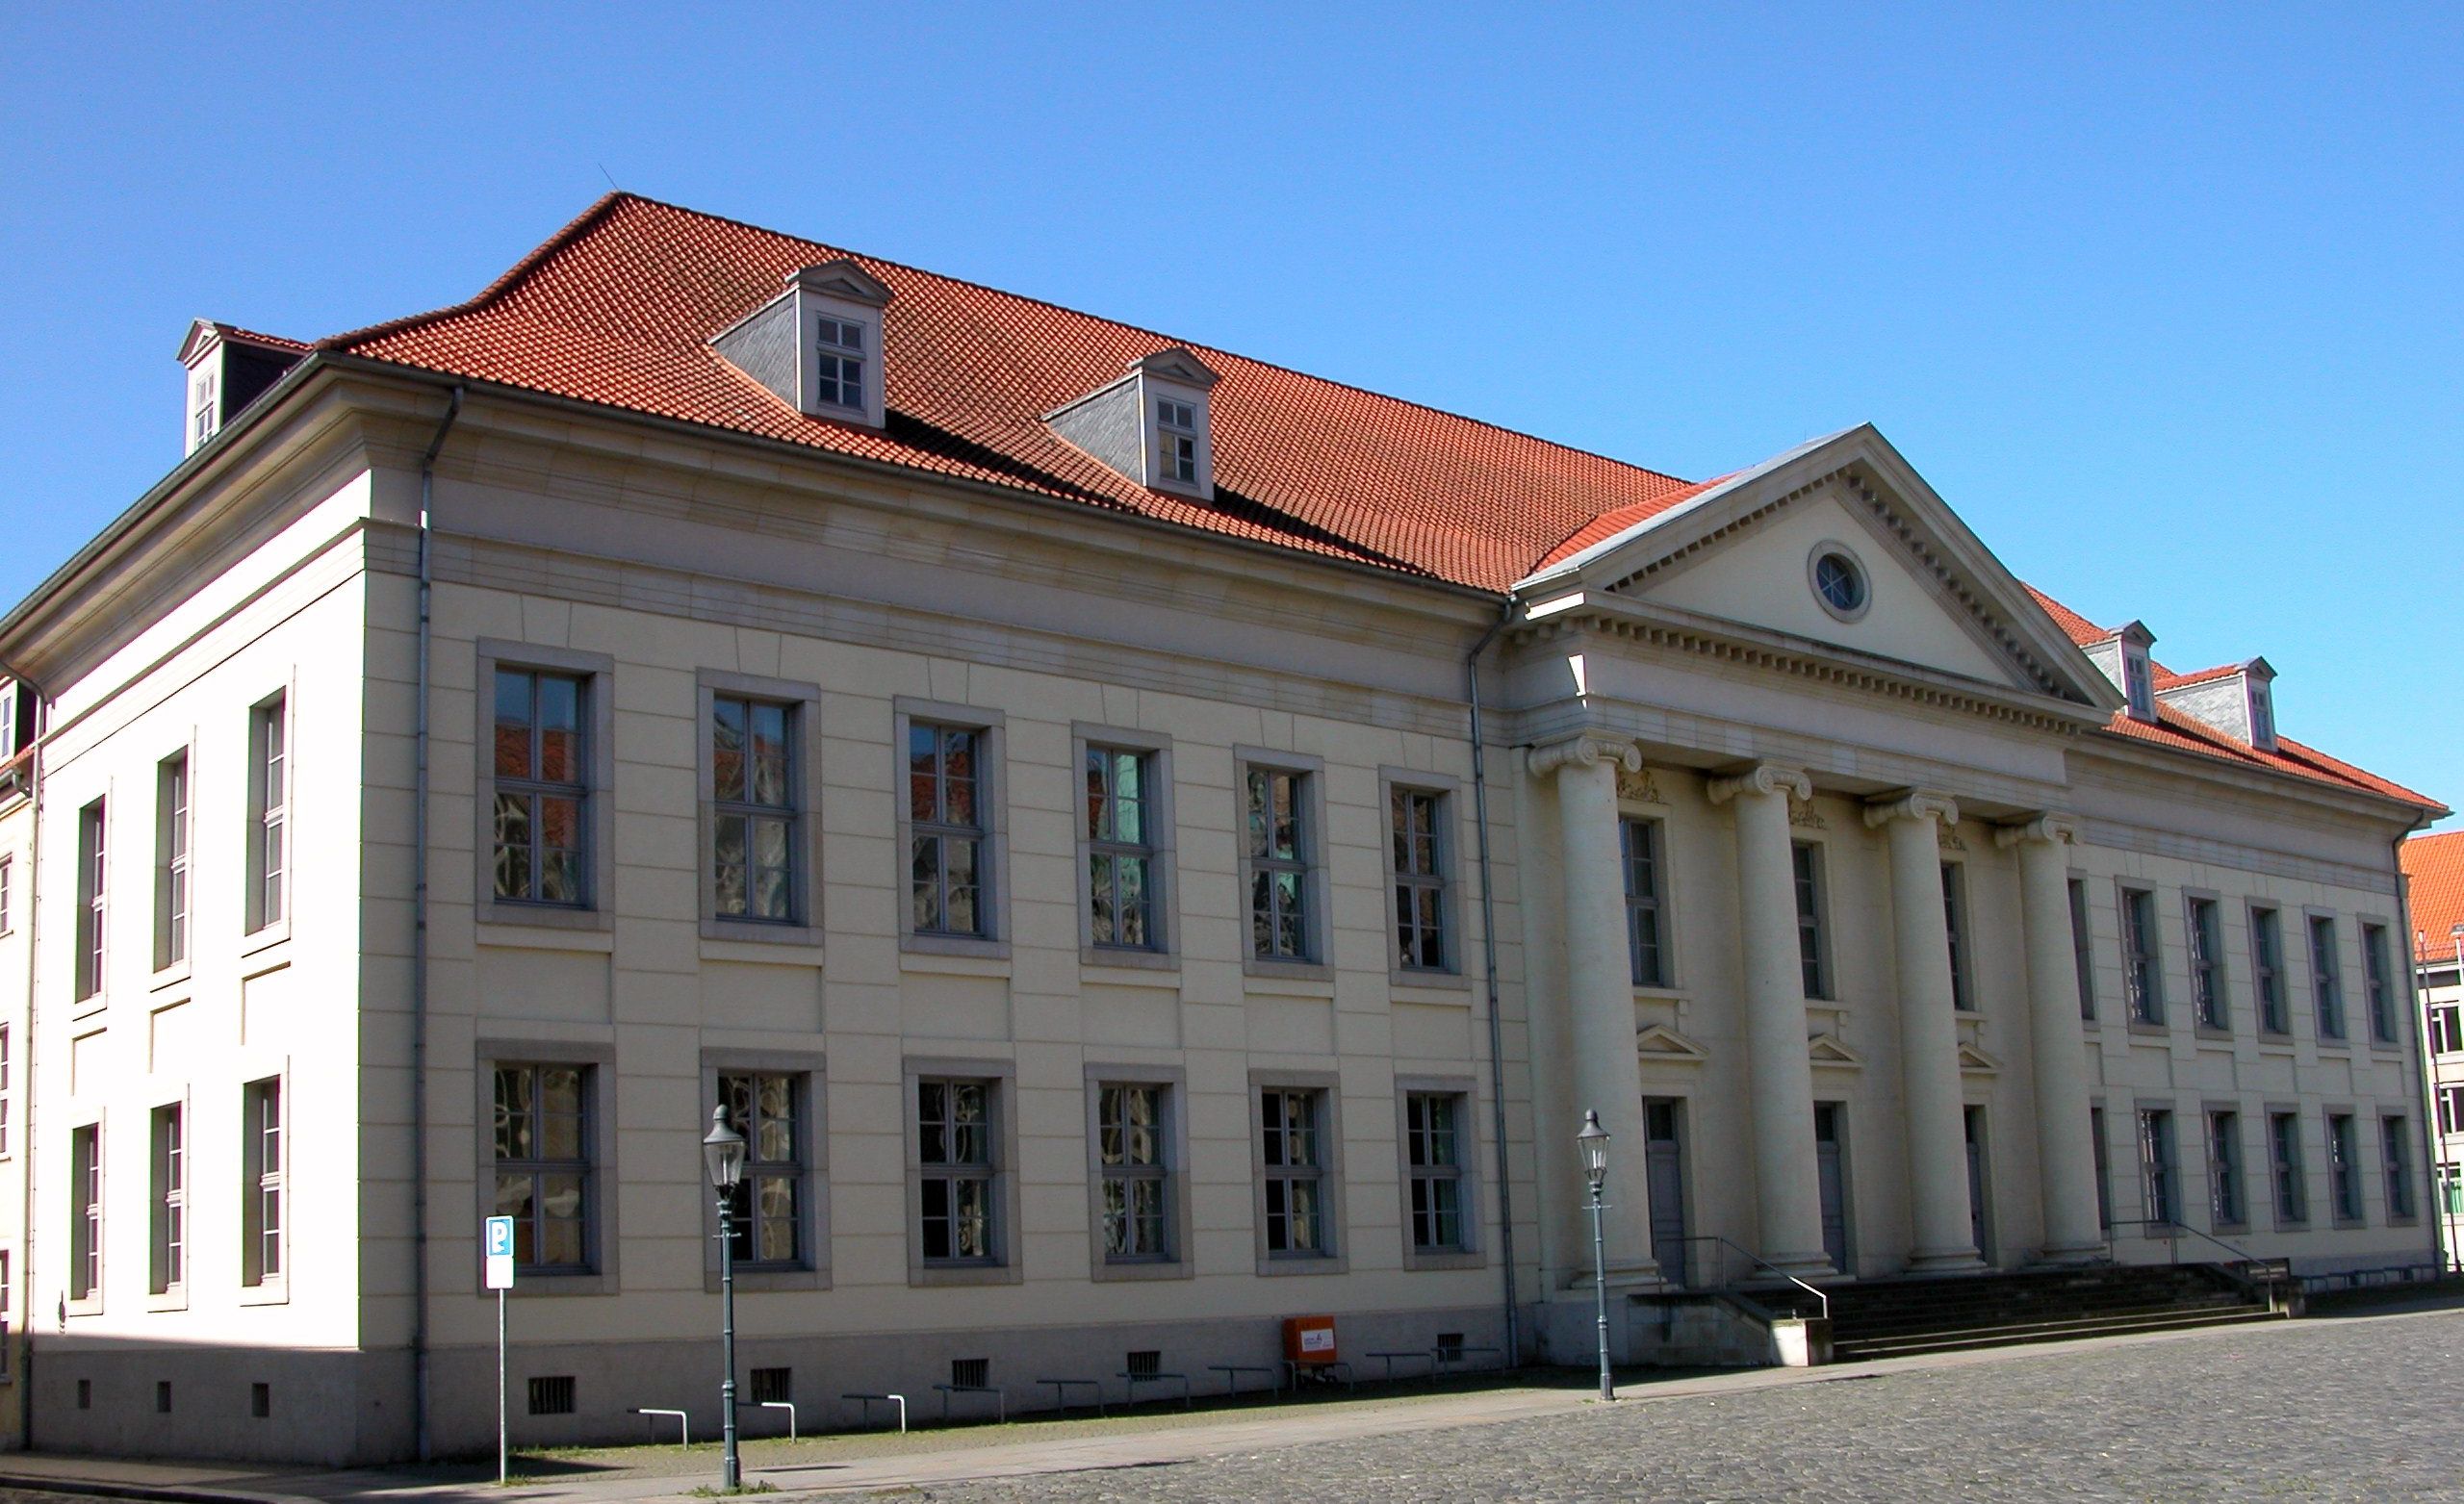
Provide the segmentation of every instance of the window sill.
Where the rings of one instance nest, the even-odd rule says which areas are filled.
[[[491,900],[484,900],[474,905],[474,921],[482,927],[478,943],[512,945],[534,943],[545,948],[546,942],[496,937],[498,933],[516,934],[523,930],[612,934],[612,916],[604,909]],[[571,940],[566,941],[569,948],[576,948]]]
[[[107,991],[99,991],[89,996],[72,1002],[69,1015],[72,1022],[86,1019],[104,1012],[108,1006]]]
[[[70,1318],[96,1316],[104,1314],[104,1304],[100,1297],[89,1297],[82,1299],[71,1299],[64,1304],[64,1314]]]
[[[242,940],[238,954],[244,958],[288,942],[292,937],[291,920],[286,918],[249,932]]]
[[[830,1273],[824,1268],[782,1269],[771,1268],[749,1270],[739,1268],[733,1275],[735,1287],[739,1293],[823,1291],[833,1287]],[[720,1272],[714,1265],[705,1269],[704,1287],[706,1293],[718,1294],[723,1288]]]
[[[1100,972],[1110,970],[1134,971],[1147,973],[1166,972],[1177,974],[1181,968],[1180,956],[1170,952],[1085,945],[1080,948],[1079,961],[1083,972]]]
[[[1018,1284],[1023,1282],[1023,1270],[1012,1264],[967,1265],[911,1265],[908,1274],[911,1287],[940,1287]]]
[[[1317,961],[1262,957],[1252,954],[1245,954],[1243,961],[1244,975],[1252,978],[1274,978],[1321,980],[1331,982],[1335,972],[1331,965]]]
[[[1684,990],[1674,986],[1634,983],[1631,990],[1636,1001],[1667,1002],[1683,1003],[1689,995]],[[1809,1005],[1821,1004],[1829,1006],[1828,1000],[1817,1000],[1808,999]]]
[[[179,1287],[167,1290],[149,1293],[144,1308],[147,1313],[184,1312],[188,1309],[189,1304],[185,1287]]]
[[[2419,1225],[2420,1219],[2416,1214],[2390,1214],[2386,1219],[2386,1224],[2390,1227],[2409,1227]]]
[[[1348,1259],[1340,1255],[1264,1255],[1257,1260],[1256,1271],[1260,1278],[1341,1274],[1348,1272]]]
[[[1475,991],[1469,980],[1459,980],[1450,984],[1421,979],[1416,974],[1403,974],[1390,980],[1389,998],[1391,1002],[1455,1007],[1468,1007],[1474,1003]]]
[[[192,971],[191,961],[184,959],[153,972],[147,990],[155,992],[184,984],[192,979]]]
[[[2200,1042],[2231,1044],[2235,1037],[2231,1030],[2199,1024],[2194,1030],[2194,1035]]]
[[[820,930],[807,928],[769,928],[734,925],[706,920],[703,924],[699,947],[700,959],[762,963],[821,968],[826,957]]]
[[[1336,985],[1329,969],[1321,967],[1250,970],[1245,976],[1245,992],[1257,995],[1288,996],[1322,1000],[1332,1000]]]
[[[244,1285],[238,1293],[237,1304],[246,1307],[284,1305],[289,1303],[287,1279],[277,1278],[253,1285]]]
[[[1477,1250],[1447,1251],[1419,1251],[1406,1249],[1402,1267],[1411,1272],[1483,1269],[1487,1264],[1485,1255]]]
[[[1098,1260],[1091,1268],[1091,1279],[1097,1283],[1184,1280],[1194,1278],[1194,1267],[1186,1261],[1130,1262],[1113,1262]]]
[[[990,949],[956,951],[925,950],[905,950],[900,958],[901,971],[913,973],[998,978],[1009,978],[1012,974],[1012,962],[1006,945],[995,951]]]
[[[1415,992],[1469,995],[1473,988],[1472,979],[1463,972],[1392,968],[1388,977],[1390,992]]]
[[[483,948],[521,949],[612,954],[615,947],[614,935],[609,929],[581,926],[549,926],[527,923],[530,918],[547,916],[525,916],[521,919],[501,918],[483,920],[475,930],[475,945]]]
[[[904,965],[916,965],[918,958],[945,958],[954,960],[999,961],[1006,967],[1011,956],[1010,943],[1000,938],[909,932],[902,933],[900,943]]]
[[[2167,1024],[2134,1019],[2127,1024],[2127,1032],[2133,1036],[2156,1038],[2170,1038],[2171,1029]]]

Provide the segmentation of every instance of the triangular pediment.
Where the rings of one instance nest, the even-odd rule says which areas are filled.
[[[2001,1062],[1975,1043],[1963,1043],[1959,1047],[1958,1055],[1961,1071],[1984,1074],[1997,1074],[2001,1069]]]
[[[1861,1056],[1846,1045],[1835,1034],[1824,1033],[1813,1036],[1809,1040],[1809,1056],[1810,1063],[1817,1067],[1860,1069],[1864,1063]]]
[[[1692,621],[1734,625],[1770,639],[1882,664],[1897,664],[2104,710],[2118,707],[2119,695],[2020,583],[1871,425],[1812,442],[1733,476],[1561,562],[1517,587],[1532,597],[1562,589],[1632,601]]]
[[[1708,1052],[1703,1047],[1666,1025],[1654,1023],[1638,1030],[1636,1040],[1637,1054],[1646,1060],[1702,1062],[1709,1058]]]

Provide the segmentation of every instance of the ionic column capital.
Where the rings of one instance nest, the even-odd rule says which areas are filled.
[[[1712,779],[1707,784],[1707,794],[1712,804],[1724,803],[1741,794],[1784,794],[1802,802],[1811,799],[1810,778],[1803,770],[1771,763],[1759,763],[1740,773]]]
[[[2006,849],[2025,843],[2039,842],[2059,845],[2075,842],[2077,838],[2077,823],[2072,817],[2045,811],[2023,821],[1998,826],[1994,833],[1995,847]]]
[[[1956,826],[1960,818],[1958,806],[1952,796],[1941,791],[1912,788],[1869,801],[1863,813],[1867,828],[1879,828],[1898,820],[1922,820]]]
[[[1527,754],[1527,767],[1534,777],[1546,777],[1568,766],[1592,767],[1604,762],[1630,773],[1639,772],[1643,763],[1639,751],[1630,741],[1596,731],[1585,731],[1564,739],[1531,748]]]

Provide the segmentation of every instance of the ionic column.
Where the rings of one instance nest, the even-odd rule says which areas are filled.
[[[1938,821],[1958,821],[1957,803],[1941,793],[1914,790],[1868,804],[1865,822],[1886,830],[1898,983],[1905,1123],[1912,1195],[1913,1244],[1909,1266],[1913,1271],[1937,1272],[1979,1267],[1970,1207],[1954,994],[1940,871]]]
[[[2068,904],[2066,844],[2075,838],[2075,827],[2066,819],[2046,815],[1995,830],[1996,846],[2016,849],[2019,861],[2045,1260],[2057,1262],[2088,1262],[2104,1254],[2094,1176],[2090,1093],[2078,1003],[2078,982]]]
[[[1611,1138],[1604,1235],[1609,1282],[1656,1280],[1658,1272],[1652,1251],[1645,1133],[1615,777],[1618,770],[1640,771],[1640,754],[1630,742],[1589,732],[1531,750],[1528,766],[1535,779],[1554,778],[1563,868],[1563,919],[1567,965],[1567,998],[1578,1109],[1594,1110]],[[1577,1119],[1540,1126],[1541,1134],[1563,1140],[1543,1150],[1570,1163],[1571,1140],[1581,1123]]]
[[[1738,926],[1742,945],[1759,1252],[1765,1260],[1789,1273],[1825,1273],[1833,1267],[1823,1246],[1801,949],[1795,896],[1788,800],[1810,798],[1810,780],[1800,771],[1762,763],[1743,774],[1710,780],[1706,791],[1713,803],[1733,803],[1739,891]]]

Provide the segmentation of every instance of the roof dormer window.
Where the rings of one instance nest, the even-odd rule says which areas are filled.
[[[1157,421],[1156,447],[1163,478],[1175,482],[1194,483],[1198,479],[1198,430],[1195,410],[1190,403],[1169,399],[1159,399],[1156,403]]]
[[[2254,747],[2264,751],[2274,751],[2276,741],[2272,703],[2272,687],[2255,676],[2246,676],[2250,742]]]
[[[884,317],[892,291],[853,260],[844,258],[789,272],[783,292],[709,340],[711,347],[736,369],[806,415],[878,428],[885,423]]]
[[[213,436],[217,429],[218,417],[217,371],[211,366],[192,371],[191,399],[192,419],[188,447],[192,452]]]
[[[2125,642],[2122,650],[2123,688],[2130,715],[2135,719],[2152,722],[2155,718],[2151,674],[2148,655],[2144,650]]]

